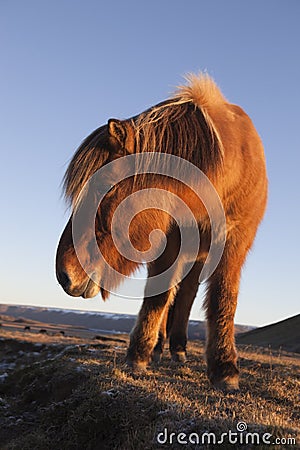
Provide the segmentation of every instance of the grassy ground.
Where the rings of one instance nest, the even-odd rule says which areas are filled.
[[[260,440],[259,448],[297,448],[297,444],[287,444],[288,438],[296,438],[299,431],[299,411],[296,406],[299,395],[299,371],[300,361],[297,355],[239,346],[241,377],[241,391],[236,394],[224,394],[213,389],[207,380],[203,355],[203,343],[194,341],[189,343],[189,360],[183,367],[171,364],[167,352],[160,366],[151,366],[147,374],[139,377],[131,375],[124,365],[127,337],[113,336],[108,340],[90,340],[57,336],[43,336],[33,333],[1,331],[0,340],[0,426],[0,448],[9,450],[16,449],[29,450],[66,449],[74,450],[105,449],[137,450],[172,448],[202,449],[207,448],[218,448],[217,443],[212,445],[214,437],[202,433],[214,433],[216,441],[221,440],[222,433],[236,432],[230,437],[239,441],[231,446],[226,435],[220,448],[252,449],[251,438],[246,433],[256,433]],[[262,443],[262,436],[267,433],[264,438],[273,443],[278,438],[282,443],[275,446]],[[244,434],[237,430],[237,426],[242,429],[243,423],[248,425]]]

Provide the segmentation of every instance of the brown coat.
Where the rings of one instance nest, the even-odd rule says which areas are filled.
[[[75,252],[72,234],[72,220],[83,198],[94,199],[89,183],[83,197],[81,193],[84,187],[99,169],[123,156],[143,154],[150,165],[158,154],[174,155],[191,163],[208,177],[219,196],[226,219],[226,240],[221,259],[216,269],[208,278],[205,303],[208,327],[206,352],[209,378],[214,385],[227,389],[237,389],[238,383],[233,321],[236,307],[241,269],[255,237],[258,226],[264,214],[267,197],[267,177],[262,143],[250,119],[240,107],[228,103],[212,79],[206,75],[195,76],[191,75],[187,86],[182,86],[172,98],[155,106],[135,117],[122,121],[112,119],[105,125],[94,131],[81,145],[72,159],[65,176],[65,190],[67,198],[71,201],[73,213],[64,231],[58,246],[56,268],[58,281],[69,295],[95,296],[101,289],[103,298],[127,276],[134,272],[142,260],[124,256],[115,246],[112,237],[112,224],[118,205],[133,194],[145,189],[160,189],[160,191],[151,190],[151,207],[143,203],[137,205],[133,195],[124,212],[124,222],[127,217],[132,219],[129,228],[125,230],[120,221],[115,226],[122,249],[130,242],[137,251],[144,252],[149,248],[149,234],[158,227],[166,236],[165,251],[148,263],[148,279],[145,290],[145,299],[132,335],[127,357],[128,364],[136,370],[145,369],[151,356],[159,360],[165,338],[170,335],[170,348],[173,359],[182,361],[185,357],[186,345],[186,331],[190,310],[198,288],[199,278],[209,251],[212,238],[212,229],[205,206],[191,188],[179,180],[153,173],[139,174],[120,181],[105,197],[97,210],[95,226],[89,227],[82,223],[80,238]],[[174,203],[166,196],[166,210],[152,205],[161,203],[162,191],[175,195],[190,209],[198,226],[201,240],[198,252],[187,272],[182,276],[188,258],[176,258],[180,248],[182,223],[175,222],[171,214],[178,214],[179,222],[184,214],[180,210],[182,203]],[[153,278],[165,271],[176,260],[175,267],[168,280],[169,286],[152,296],[154,284]],[[104,175],[107,184],[115,184],[113,170]],[[161,241],[159,236],[152,247],[159,248]],[[107,268],[107,262],[114,269],[113,276]],[[99,247],[102,257],[101,261],[96,255]],[[97,249],[91,243],[95,234]],[[197,180],[191,178],[190,183],[197,184]],[[134,213],[139,206],[141,211]]]

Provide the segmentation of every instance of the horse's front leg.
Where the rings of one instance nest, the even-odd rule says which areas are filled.
[[[161,362],[161,358],[163,353],[165,343],[168,336],[168,325],[170,321],[170,316],[172,316],[172,311],[174,306],[175,305],[168,301],[162,317],[159,330],[158,337],[156,344],[153,350],[152,356],[152,360],[157,363]]]
[[[159,330],[163,319],[173,301],[177,288],[177,278],[180,272],[180,264],[176,259],[180,246],[180,236],[179,231],[176,227],[167,237],[167,244],[164,252],[157,260],[148,264],[148,278],[146,283],[144,300],[135,325],[130,336],[130,344],[127,353],[126,361],[128,365],[137,371],[145,369],[151,357],[154,348],[158,340]],[[161,293],[153,294],[155,292],[159,292],[159,283],[156,276],[162,274],[170,268],[171,268],[166,274],[163,282],[161,286]]]
[[[130,335],[130,344],[128,349],[126,361],[128,365],[137,371],[145,369],[151,358],[153,350],[157,342],[161,321],[165,312],[165,310],[169,308],[169,304],[173,301],[176,287],[166,292],[150,298],[145,297],[141,310],[140,310],[136,324]]]

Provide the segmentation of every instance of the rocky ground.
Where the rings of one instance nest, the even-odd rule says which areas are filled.
[[[203,342],[197,341],[189,342],[189,361],[183,366],[171,364],[167,350],[160,366],[151,365],[147,374],[135,377],[125,367],[124,360],[128,339],[127,335],[117,335],[90,337],[63,336],[56,330],[52,335],[36,332],[1,329],[0,336],[0,448],[8,450],[17,449],[68,449],[72,450],[139,449],[181,448],[194,449],[215,448],[218,444],[225,448],[252,449],[252,439],[259,439],[259,448],[298,448],[295,440],[299,431],[299,410],[297,404],[299,393],[299,355],[246,346],[239,346],[241,378],[241,391],[236,394],[227,394],[214,390],[207,380],[203,355]],[[263,438],[277,445],[263,443]],[[232,446],[229,439],[239,439]]]

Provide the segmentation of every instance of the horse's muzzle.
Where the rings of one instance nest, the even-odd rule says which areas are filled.
[[[98,285],[93,280],[96,274],[92,274],[92,278],[87,278],[80,286],[74,286],[68,274],[64,271],[58,271],[57,274],[57,279],[59,283],[67,294],[76,297],[91,298],[98,294],[100,289]]]
[[[57,279],[59,283],[63,288],[64,290],[68,290],[71,285],[71,281],[67,273],[63,271],[59,272],[57,272]]]
[[[95,296],[99,293],[100,287],[94,282],[92,278],[90,278],[82,294],[80,295],[84,298],[91,298]]]

